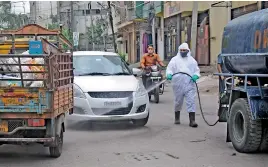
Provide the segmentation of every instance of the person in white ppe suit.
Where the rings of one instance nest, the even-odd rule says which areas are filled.
[[[167,79],[168,80],[172,80],[172,86],[175,98],[175,108],[174,106],[175,114],[175,124],[180,124],[180,112],[182,109],[183,102],[185,96],[186,103],[186,107],[189,114],[189,119],[190,121],[189,126],[192,127],[197,127],[198,125],[195,121],[195,114],[196,108],[195,103],[196,91],[195,82],[199,79],[200,75],[200,70],[196,61],[191,55],[189,47],[187,43],[182,43],[179,47],[179,51],[176,56],[172,58],[167,67],[166,73]],[[186,73],[193,77],[191,77],[187,76],[189,75],[178,73],[181,72]]]

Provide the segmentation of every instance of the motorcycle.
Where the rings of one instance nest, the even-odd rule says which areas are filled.
[[[161,83],[163,79],[163,77],[161,73],[161,68],[156,65],[155,66],[147,67],[145,70],[146,80],[145,87],[148,92],[149,98],[150,101],[153,94],[155,103],[159,103],[159,96],[163,94],[164,90],[164,83]]]

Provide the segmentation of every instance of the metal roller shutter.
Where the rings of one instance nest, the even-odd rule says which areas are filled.
[[[268,8],[268,1],[262,1],[262,9]]]
[[[255,4],[252,4],[244,6],[238,8],[232,9],[231,14],[231,19],[234,19],[240,16],[253,12],[258,10],[258,6],[257,3],[253,3]]]

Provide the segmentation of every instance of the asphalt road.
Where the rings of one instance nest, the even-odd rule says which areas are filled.
[[[0,147],[0,167],[16,167],[21,166],[26,167],[125,167],[196,167],[263,167],[268,166],[268,155],[264,154],[239,154],[233,149],[232,145],[225,142],[225,138],[226,124],[220,123],[213,127],[208,127],[203,121],[199,111],[197,111],[197,122],[200,126],[196,129],[188,127],[188,116],[186,112],[182,112],[182,125],[173,125],[174,117],[172,100],[173,100],[170,88],[167,88],[165,94],[160,97],[160,104],[152,104],[150,120],[146,127],[140,128],[135,128],[130,125],[110,124],[97,124],[91,129],[87,121],[79,121],[71,117],[69,118],[68,127],[64,140],[64,151],[61,157],[57,159],[52,159],[48,157],[48,150],[40,145],[26,146],[22,146],[4,145]],[[202,102],[206,117],[211,122],[216,121],[217,95],[214,93],[216,89],[211,80],[208,85],[203,84],[202,93]]]

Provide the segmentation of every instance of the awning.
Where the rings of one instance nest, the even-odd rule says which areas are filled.
[[[117,26],[117,29],[120,29],[130,25],[134,23],[134,21],[126,21],[128,22],[121,23],[121,24]]]

